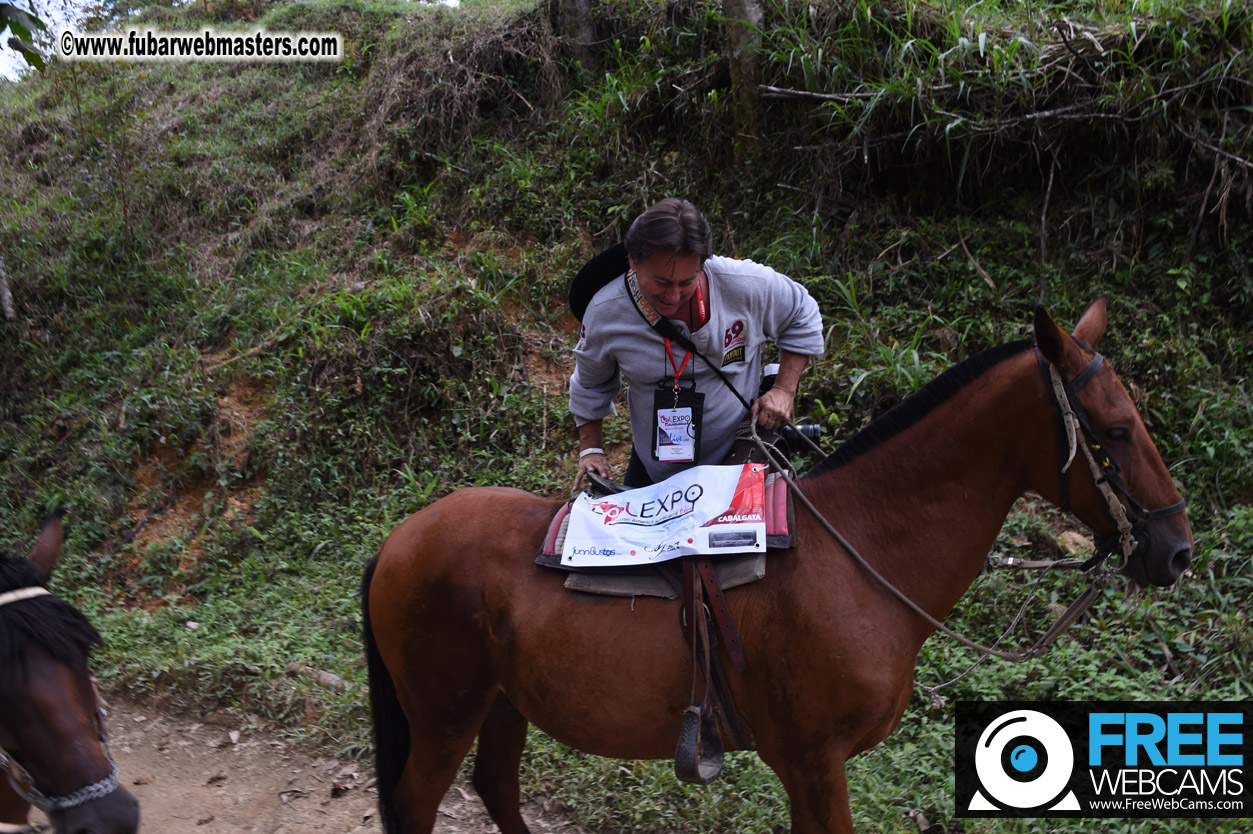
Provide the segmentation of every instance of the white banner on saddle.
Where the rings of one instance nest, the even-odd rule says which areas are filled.
[[[562,552],[562,564],[571,567],[601,567],[649,564],[691,554],[714,555],[766,551],[765,477],[766,467],[763,463],[728,466],[696,466],[655,485],[599,498],[581,494],[574,500]]]

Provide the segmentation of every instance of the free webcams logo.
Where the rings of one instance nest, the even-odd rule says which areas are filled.
[[[960,817],[1024,816],[1029,817],[1178,817],[1247,818],[1253,815],[1253,782],[1249,774],[1253,744],[1249,728],[1253,715],[1253,702],[958,702],[955,743],[956,815]]]
[[[991,797],[992,801],[980,790],[975,791],[967,810],[998,811],[1007,808],[1020,809],[1079,810],[1077,797],[1069,785],[1073,771],[1074,759],[1072,743],[1066,732],[1056,720],[1038,711],[1023,709],[1006,713],[990,723],[981,735],[976,748],[974,762],[979,782]]]

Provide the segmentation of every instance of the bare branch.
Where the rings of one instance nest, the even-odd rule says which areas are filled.
[[[874,98],[880,94],[875,92],[853,93],[823,93],[810,91],[776,87],[760,83],[757,88],[763,92],[763,98],[780,99],[792,99],[826,101],[833,101],[843,103]]]
[[[1187,129],[1173,119],[1171,122],[1179,132],[1186,136],[1200,146],[1220,156],[1231,160],[1246,168],[1253,169],[1253,162],[1218,146],[1204,139],[1195,133]]]
[[[327,688],[341,691],[349,688],[350,683],[339,676],[329,672],[311,667],[299,662],[291,662],[286,665],[289,674],[305,676],[310,678],[316,683]]]
[[[1182,263],[1187,264],[1193,257],[1210,198],[1222,168],[1223,156],[1215,155],[1213,171],[1209,182],[1203,196],[1197,218],[1190,234],[1188,246]],[[1226,139],[1228,119],[1224,118],[1223,132],[1220,142]]]
[[[971,264],[993,291],[997,290],[996,283],[982,267],[976,259],[968,247],[959,227],[958,230],[959,242],[961,247]]]
[[[1058,153],[1055,146],[1051,149],[1051,162],[1041,215],[1040,230],[1040,259],[1042,264],[1048,262],[1047,236],[1048,211],[1054,184],[1054,177],[1059,165]]]

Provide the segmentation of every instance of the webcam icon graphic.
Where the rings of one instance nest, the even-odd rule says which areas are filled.
[[[1070,739],[1063,727],[1051,717],[1034,710],[1016,710],[1004,714],[990,722],[979,739],[975,754],[975,768],[983,790],[976,790],[967,809],[981,811],[993,811],[1014,809],[1081,810],[1077,797],[1068,787],[1074,765],[1074,754]]]

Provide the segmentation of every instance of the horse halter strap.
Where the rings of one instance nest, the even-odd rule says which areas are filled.
[[[119,788],[119,771],[109,752],[105,727],[105,712],[97,703],[96,718],[98,737],[110,767],[110,773],[107,777],[64,796],[48,796],[37,789],[29,772],[0,746],[0,770],[6,771],[10,785],[21,798],[44,813],[64,812],[109,795]],[[0,594],[0,606],[51,594],[47,589],[39,585]]]
[[[108,753],[106,744],[106,756],[110,764],[110,774],[100,781],[93,783],[64,796],[49,796],[36,789],[28,772],[2,749],[0,749],[0,768],[8,771],[10,786],[23,800],[47,814],[67,811],[92,801],[106,797],[120,787],[119,770]],[[103,735],[100,742],[105,743]]]
[[[1065,382],[1057,368],[1046,360],[1037,348],[1036,357],[1045,376],[1058,413],[1058,456],[1060,508],[1069,513],[1069,484],[1067,473],[1078,448],[1082,449],[1095,485],[1107,504],[1108,511],[1117,528],[1117,534],[1107,538],[1094,536],[1096,551],[1092,558],[1083,563],[1081,570],[1086,572],[1098,566],[1116,550],[1121,550],[1124,566],[1136,552],[1148,549],[1150,539],[1147,529],[1147,521],[1179,513],[1185,509],[1187,502],[1182,500],[1169,506],[1146,511],[1131,493],[1122,479],[1118,465],[1103,449],[1092,427],[1078,394],[1079,390],[1095,377],[1104,362],[1104,357],[1096,352],[1086,368],[1071,382]],[[1126,508],[1114,490],[1125,498],[1135,517],[1129,520]],[[1084,442],[1078,442],[1081,434]]]
[[[41,586],[31,586],[0,594],[0,606],[1,606],[40,596],[51,595],[51,592]]]

